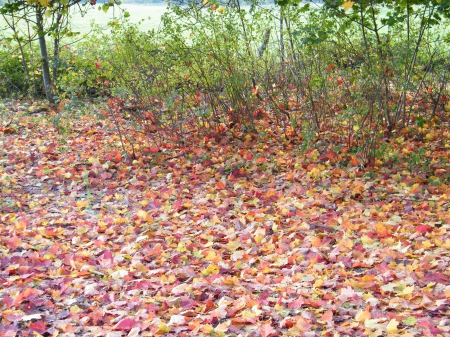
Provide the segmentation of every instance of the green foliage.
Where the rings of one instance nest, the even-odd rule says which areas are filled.
[[[94,97],[103,96],[109,93],[109,89],[113,81],[109,60],[106,56],[110,49],[104,46],[103,41],[98,38],[95,35],[89,39],[80,43],[76,46],[63,48],[59,56],[58,67],[58,77],[57,86],[58,92],[61,98],[82,97]]]
[[[229,131],[241,139],[248,133],[265,132],[272,125],[281,126],[284,131],[303,139],[305,149],[321,139],[328,143],[342,144],[342,150],[370,161],[377,155],[380,144],[411,123],[420,126],[442,114],[447,98],[448,49],[444,42],[449,39],[441,28],[447,23],[448,2],[363,1],[359,2],[327,1],[323,7],[289,1],[279,1],[276,6],[266,7],[255,4],[244,8],[238,0],[234,0],[226,7],[210,2],[201,6],[170,7],[159,30],[146,32],[126,19],[112,21],[110,34],[98,31],[82,43],[50,53],[56,74],[54,83],[60,98],[113,95],[110,108],[117,123],[125,117],[127,126],[141,131],[156,146],[170,142],[186,143],[185,128],[194,128],[203,134]],[[21,69],[16,59],[4,68],[14,74]],[[109,3],[100,8],[109,9]]]
[[[42,90],[41,81],[41,74],[37,65],[34,62],[33,55],[34,51],[25,50],[22,55],[15,44],[6,40],[0,49],[0,97],[8,97],[28,95],[33,92]]]

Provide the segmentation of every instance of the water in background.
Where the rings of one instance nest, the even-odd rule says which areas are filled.
[[[136,23],[144,19],[144,21],[141,25],[141,30],[146,31],[158,28],[161,22],[161,17],[166,11],[168,7],[164,4],[151,4],[147,5],[135,4],[125,4],[120,7],[130,13],[129,22]],[[90,30],[90,23],[92,22],[107,30],[107,23],[120,15],[120,10],[112,8],[106,13],[96,8],[90,10],[82,17],[79,13],[73,15],[72,24],[73,30],[82,33],[88,33]]]
[[[161,17],[167,10],[167,6],[164,4],[150,4],[146,5],[138,4],[125,4],[120,7],[124,9],[130,13],[129,22],[136,23],[144,19],[144,21],[141,25],[141,30],[146,31],[158,28],[161,22]],[[73,13],[71,19],[70,19],[72,31],[87,34],[92,30],[91,23],[93,22],[105,30],[109,29],[107,23],[121,15],[119,10],[116,8],[110,8],[108,12],[106,13],[98,9],[99,5],[94,8],[92,8],[83,16],[79,13]],[[0,38],[11,36],[12,32],[8,28],[2,17],[0,15]],[[26,24],[19,25],[22,29],[26,30]]]

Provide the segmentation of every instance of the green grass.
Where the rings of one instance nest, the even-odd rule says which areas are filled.
[[[98,25],[101,29],[108,30],[108,22],[118,18],[121,16],[121,12],[118,8],[111,9],[105,14],[98,6],[88,11],[85,15],[81,15],[79,12],[72,14],[71,23],[71,27],[74,32],[78,32],[82,34],[89,34],[92,30],[92,23]],[[130,13],[130,22],[136,23],[142,21],[140,28],[142,31],[146,31],[158,28],[161,22],[161,17],[167,10],[167,5],[145,5],[127,4],[120,7]],[[0,16],[0,37],[9,37],[12,33],[8,28],[4,18]],[[25,24],[19,26],[25,28]]]

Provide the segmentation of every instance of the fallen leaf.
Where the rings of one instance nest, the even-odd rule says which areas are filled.
[[[263,337],[267,337],[276,332],[276,330],[269,324],[262,324],[259,330],[260,332],[260,336]]]
[[[391,334],[395,334],[399,331],[397,327],[399,323],[396,319],[391,319],[388,324],[386,328],[386,331]]]
[[[119,321],[113,328],[113,330],[130,330],[134,327],[135,327],[137,323],[132,319],[127,317]]]

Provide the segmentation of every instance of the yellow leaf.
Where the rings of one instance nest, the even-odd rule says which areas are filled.
[[[344,1],[344,4],[343,2],[342,6],[344,9],[346,11],[352,8],[355,2],[351,1]]]
[[[201,331],[205,333],[206,333],[210,334],[214,332],[214,327],[212,325],[208,324],[204,325],[203,325],[200,330]]]
[[[242,317],[245,318],[253,318],[257,317],[257,314],[249,310],[244,310],[242,313]]]
[[[399,329],[398,331],[397,327],[399,323],[396,319],[392,319],[388,324],[386,328],[386,331],[393,334],[398,333]]]
[[[186,248],[183,242],[179,242],[178,244],[177,251],[181,253],[185,252],[186,250]]]
[[[142,219],[145,220],[147,216],[147,212],[144,211],[144,210],[140,210],[137,212],[137,216]]]
[[[257,244],[260,244],[261,242],[264,238],[264,236],[258,234],[258,235],[255,236],[254,239]]]
[[[371,314],[370,313],[367,309],[363,311],[362,310],[357,313],[355,317],[355,320],[359,322],[365,322],[366,320],[371,318]]]
[[[321,278],[320,278],[316,280],[313,286],[316,288],[319,288],[323,286],[324,282],[325,281]]]
[[[405,287],[401,292],[400,295],[406,296],[404,295],[410,295],[412,294],[414,290],[414,286],[409,286]]]
[[[212,274],[218,274],[220,270],[220,269],[217,265],[211,264],[205,269],[201,271],[203,272],[201,272],[203,276],[208,276]]]
[[[76,203],[76,207],[81,208],[86,208],[88,206],[88,202],[87,204],[86,200],[82,199],[84,200],[78,200]]]
[[[234,251],[238,249],[241,245],[241,243],[237,241],[229,241],[227,245],[227,249],[231,251]]]
[[[361,242],[365,245],[370,244],[374,241],[371,238],[365,235],[361,237]]]
[[[158,332],[162,333],[166,333],[170,332],[171,328],[164,323],[161,323],[158,327],[159,331]]]
[[[428,240],[422,242],[422,246],[427,249],[431,247],[432,246],[434,245]]]
[[[423,288],[423,290],[429,290],[433,288],[436,284],[436,282],[431,282],[429,283],[428,283],[426,287]]]
[[[280,311],[285,309],[285,307],[281,305],[280,305],[277,303],[274,307],[275,310]]]
[[[70,307],[70,312],[73,313],[79,313],[83,311],[81,308],[76,305]]]
[[[215,252],[213,251],[208,251],[208,253],[206,257],[205,256],[205,260],[210,261],[214,261],[212,260],[216,259],[217,256]]]

